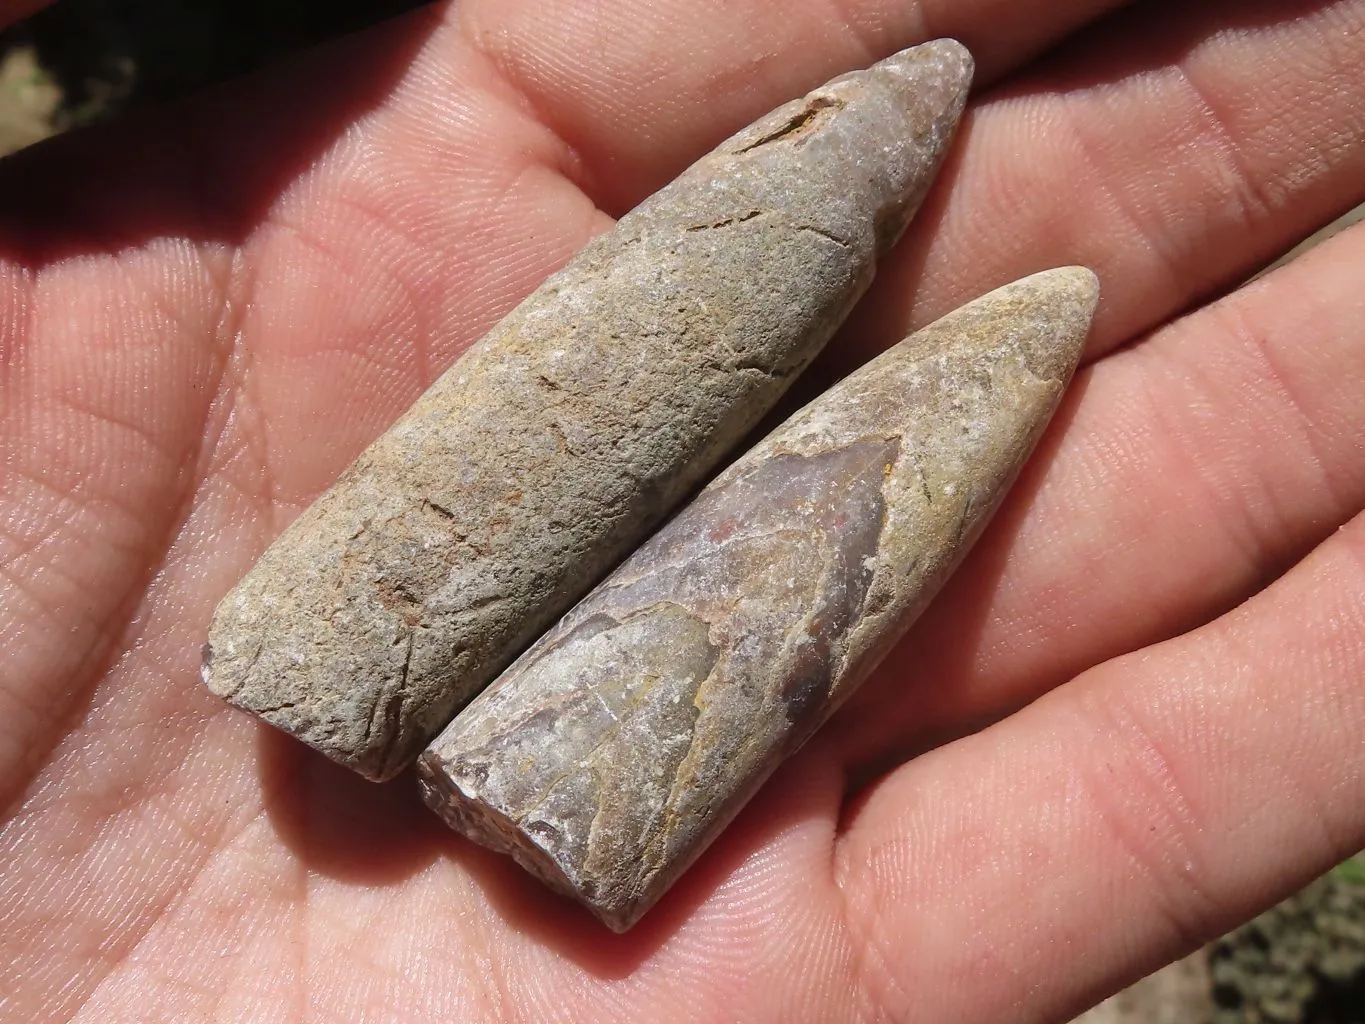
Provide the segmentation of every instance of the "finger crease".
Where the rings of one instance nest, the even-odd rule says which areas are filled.
[[[1221,919],[1220,907],[1199,881],[1206,875],[1191,837],[1199,832],[1198,820],[1170,758],[1133,708],[1109,688],[1093,686],[1078,708],[1083,727],[1094,738],[1086,746],[1096,755],[1079,777],[1087,802],[1106,829],[1111,844],[1145,884],[1150,900],[1181,946],[1190,950],[1213,938],[1211,923]],[[1126,780],[1122,791],[1115,785]]]

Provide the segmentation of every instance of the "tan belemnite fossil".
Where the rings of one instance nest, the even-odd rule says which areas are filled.
[[[873,278],[876,260],[898,239],[929,187],[964,107],[972,62],[962,45],[944,39],[905,51],[860,72],[845,75],[770,114],[727,141],[589,245],[482,339],[277,540],[217,609],[205,653],[205,677],[211,690],[372,779],[390,779],[478,691],[650,532],[758,421],[829,338]]]

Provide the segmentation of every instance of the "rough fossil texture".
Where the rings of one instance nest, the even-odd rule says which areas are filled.
[[[1078,360],[1098,294],[1094,275],[1081,267],[1043,273],[993,292],[906,339],[796,414],[722,474],[459,714],[418,761],[418,779],[429,806],[475,841],[510,854],[549,885],[578,899],[614,930],[630,928],[704,849],[770,774],[868,674],[946,579],[987,521],[1055,409]]]
[[[469,698],[635,546],[760,418],[824,344],[871,281],[877,257],[896,241],[928,188],[960,116],[971,75],[971,57],[954,41],[938,41],[900,53],[868,70],[841,77],[737,134],[594,241],[483,338],[282,535],[215,612],[203,670],[211,690],[374,780],[396,775]]]

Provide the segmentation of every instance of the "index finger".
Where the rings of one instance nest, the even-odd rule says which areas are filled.
[[[1122,0],[1059,0],[1053,3],[1011,3],[998,0],[918,0],[846,0],[838,4],[771,0],[664,0],[647,4],[632,0],[470,0],[455,14],[464,35],[528,104],[535,116],[575,150],[585,172],[587,189],[601,208],[617,216],[663,185],[687,163],[783,99],[799,95],[840,72],[867,65],[893,51],[939,36],[957,37],[973,51],[979,79],[996,76]]]

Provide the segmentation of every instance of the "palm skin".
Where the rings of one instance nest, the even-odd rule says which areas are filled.
[[[0,165],[0,893],[0,1018],[9,1021],[1057,1020],[1240,920],[1365,843],[1365,458],[1364,229],[1354,229],[1282,271],[1176,320],[1365,194],[1365,1],[1118,6],[1117,0],[814,3],[472,0],[434,8],[155,118],[56,141]],[[285,525],[464,348],[596,232],[744,121],[838,72],[937,34],[961,37],[979,56],[982,93],[932,201],[823,366],[838,371],[987,288],[1054,264],[1093,265],[1106,290],[1084,370],[1025,478],[959,576],[874,679],[780,774],[669,898],[632,933],[614,937],[501,861],[452,835],[418,804],[409,778],[380,788],[359,780],[215,701],[198,682],[197,655],[213,605]]]

